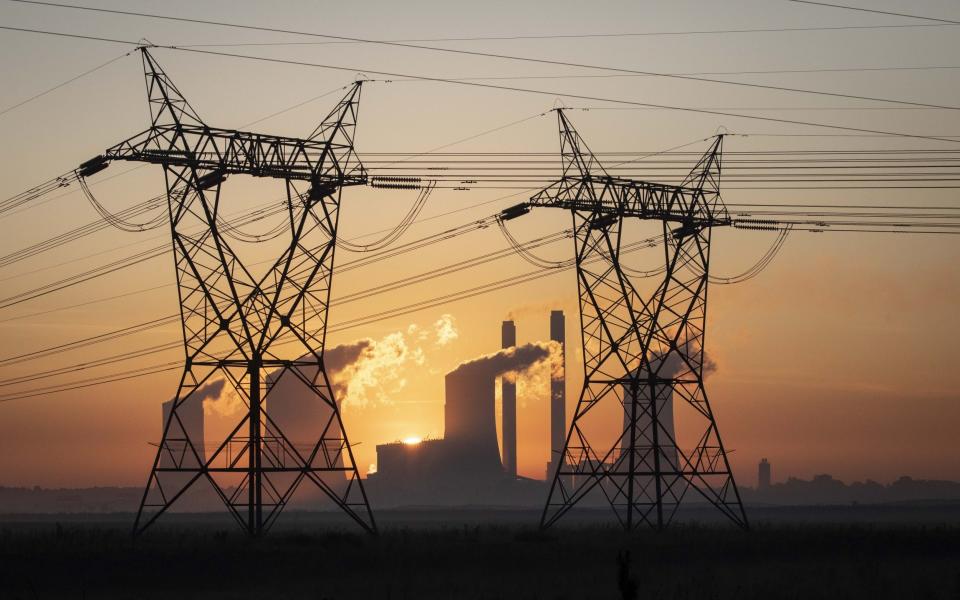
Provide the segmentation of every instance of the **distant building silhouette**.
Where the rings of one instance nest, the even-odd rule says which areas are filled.
[[[762,458],[758,466],[758,490],[766,490],[770,488],[771,484],[771,466],[767,458]]]
[[[904,476],[886,485],[869,479],[846,484],[828,474],[817,474],[810,481],[789,476],[783,483],[771,483],[765,487],[761,484],[756,490],[745,488],[745,499],[750,502],[778,505],[840,505],[939,501],[946,500],[955,501],[960,500],[960,482],[936,480],[917,480]]]

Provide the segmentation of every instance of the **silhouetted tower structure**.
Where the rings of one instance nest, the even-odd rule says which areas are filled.
[[[559,368],[559,373],[551,373],[550,428],[551,450],[547,476],[548,480],[556,470],[558,463],[564,455],[563,451],[566,432],[566,425],[565,406],[566,402],[565,387],[566,348],[565,343],[565,317],[562,310],[552,310],[550,316],[550,340],[560,343],[561,349],[560,355],[562,363]]]
[[[517,477],[517,412],[516,389],[516,374],[511,372],[501,375],[502,419],[501,427],[502,439],[502,460],[506,474],[511,477]],[[509,320],[502,323],[502,348],[507,349],[516,346],[516,329],[513,321]]]
[[[722,136],[718,136],[681,185],[664,185],[610,176],[571,125],[563,110],[558,108],[563,172],[561,178],[532,197],[525,207],[506,211],[504,219],[519,215],[532,206],[558,207],[572,211],[585,380],[541,518],[542,528],[555,523],[592,490],[599,488],[624,528],[631,529],[640,522],[661,528],[672,520],[682,499],[693,490],[742,527],[748,524],[703,383],[704,341],[711,230],[716,226],[729,225],[730,220],[719,193]],[[663,230],[663,279],[652,293],[642,294],[621,262],[620,250],[626,223],[645,220],[658,222]],[[689,408],[683,415],[694,447],[684,449],[660,422],[658,399],[668,395]],[[603,413],[600,405],[627,412],[626,427],[610,437],[602,434],[610,428],[609,412]],[[678,465],[662,461],[664,447],[677,448]],[[620,451],[624,437],[628,448]]]
[[[376,528],[324,365],[323,357],[342,187],[365,184],[367,175],[352,148],[361,83],[354,83],[333,110],[306,138],[292,138],[215,128],[206,125],[145,48],[141,47],[152,126],[81,166],[78,172],[82,177],[105,168],[110,160],[135,161],[161,165],[165,176],[174,259],[181,306],[185,367],[134,525],[135,534],[144,531],[198,480],[207,480],[240,526],[252,535],[261,534],[273,524],[298,486],[305,482],[320,488],[338,507],[369,532]],[[224,180],[235,173],[284,181],[287,231],[284,250],[262,275],[253,275],[226,238],[235,233],[222,217],[225,201],[221,193]],[[173,466],[161,461],[183,426],[180,414],[201,386],[220,377],[242,400],[246,408],[226,438],[215,443],[208,454],[192,440],[185,440],[188,451]],[[296,447],[263,408],[275,382],[285,375],[297,378],[330,409],[308,448]],[[342,472],[347,484],[333,487],[323,475]]]
[[[758,489],[763,490],[769,489],[771,485],[771,466],[767,458],[762,458],[758,466]]]

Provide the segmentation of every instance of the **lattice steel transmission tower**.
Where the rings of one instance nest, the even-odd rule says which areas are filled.
[[[375,531],[376,526],[330,384],[323,358],[342,187],[365,184],[367,175],[354,151],[353,142],[361,84],[357,82],[308,138],[300,139],[208,127],[145,48],[141,48],[152,123],[149,129],[115,146],[80,168],[81,176],[96,172],[116,160],[161,164],[165,177],[183,331],[185,364],[178,390],[171,407],[134,526],[135,534],[147,528],[200,479],[208,481],[241,527],[254,536],[268,530],[301,483],[317,487],[365,530]],[[279,179],[285,183],[287,232],[282,253],[261,276],[255,276],[226,240],[229,224],[224,221],[221,185],[232,173]],[[324,422],[310,445],[292,443],[265,408],[275,384],[290,378],[324,409]],[[183,415],[192,403],[201,402],[200,388],[219,379],[243,402],[242,416],[225,438],[213,445],[197,439]]]
[[[704,349],[711,229],[731,223],[719,193],[722,135],[718,137],[680,185],[663,185],[610,176],[574,129],[562,109],[558,109],[563,177],[533,196],[527,205],[564,208],[572,212],[580,308],[585,380],[541,518],[541,528],[552,525],[592,491],[599,489],[623,526],[629,530],[642,523],[661,528],[672,520],[682,499],[691,491],[708,501],[738,525],[747,528],[747,520],[703,383],[706,360]],[[620,256],[625,225],[642,220],[660,222],[663,238],[662,280],[652,293],[641,294]],[[674,412],[682,428],[674,427]],[[624,425],[611,430],[611,422]]]

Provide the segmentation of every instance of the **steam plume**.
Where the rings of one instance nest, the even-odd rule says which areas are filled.
[[[491,378],[502,376],[511,378],[530,370],[549,360],[551,365],[551,372],[553,377],[559,376],[562,370],[562,363],[559,359],[562,349],[559,343],[552,341],[548,342],[534,342],[503,349],[460,364],[453,373],[463,370],[470,370],[479,375]]]

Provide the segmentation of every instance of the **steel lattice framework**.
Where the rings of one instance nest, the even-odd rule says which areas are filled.
[[[670,523],[686,494],[692,489],[743,528],[748,522],[703,384],[705,364],[704,345],[711,228],[731,223],[719,193],[722,139],[720,135],[679,187],[610,177],[580,137],[562,110],[558,109],[563,177],[532,197],[528,205],[569,209],[573,217],[585,377],[582,390],[552,482],[541,520],[541,528],[550,526],[598,487],[624,527],[630,530],[642,522],[658,528]],[[625,223],[632,219],[662,221],[665,272],[654,292],[643,295],[620,263],[620,249]],[[623,419],[619,436],[609,436],[610,408]],[[673,411],[682,412],[685,437],[679,436],[673,422]]]
[[[141,48],[152,123],[149,129],[113,147],[80,169],[81,174],[93,173],[115,160],[161,164],[165,176],[182,320],[185,365],[134,525],[135,534],[147,528],[201,478],[208,481],[241,527],[254,536],[267,531],[296,490],[305,481],[318,488],[368,532],[376,527],[324,364],[323,357],[342,187],[366,183],[366,173],[354,151],[353,142],[361,84],[357,81],[320,125],[305,140],[208,127],[145,48]],[[281,179],[285,182],[289,243],[264,275],[255,278],[224,237],[221,186],[229,173]],[[324,424],[309,447],[292,443],[264,407],[275,384],[293,377],[312,399],[324,405]],[[243,401],[242,417],[222,441],[209,445],[196,438],[184,413],[201,400],[201,388],[220,379]]]

